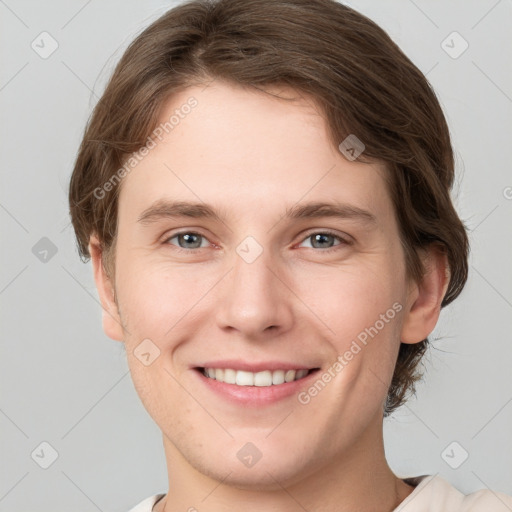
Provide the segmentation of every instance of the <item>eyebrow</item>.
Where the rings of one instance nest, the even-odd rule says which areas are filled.
[[[207,219],[225,223],[227,217],[222,212],[218,211],[212,206],[205,203],[198,203],[182,201],[174,201],[163,199],[156,201],[148,208],[142,212],[137,221],[143,225],[148,225],[163,219],[184,217],[188,218]],[[285,214],[281,219],[292,219],[324,218],[328,217],[355,220],[368,224],[377,225],[377,219],[375,215],[369,211],[353,205],[334,202],[311,202],[311,203],[295,205],[286,209]]]

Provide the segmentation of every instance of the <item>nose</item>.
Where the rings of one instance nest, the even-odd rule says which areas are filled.
[[[242,338],[255,340],[278,336],[291,328],[293,320],[292,302],[293,296],[283,264],[264,250],[255,261],[249,262],[235,252],[233,260],[233,268],[223,280],[220,296],[216,308],[216,318],[218,326],[224,330],[237,331]]]

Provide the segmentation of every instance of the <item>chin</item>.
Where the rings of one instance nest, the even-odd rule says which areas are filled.
[[[235,464],[230,465],[226,464],[221,467],[215,467],[203,464],[202,467],[197,469],[207,476],[223,483],[241,490],[254,491],[281,491],[283,487],[291,484],[301,479],[301,472],[293,463],[283,464],[283,460],[278,466],[270,461],[265,464],[261,459],[256,465],[250,468],[242,467]]]
[[[311,467],[311,462],[306,455],[285,445],[276,445],[262,440],[253,444],[249,442],[245,443],[233,440],[227,444],[218,443],[217,446],[208,446],[204,443],[200,443],[203,449],[197,450],[197,445],[187,447],[183,446],[179,451],[193,468],[200,473],[223,484],[244,490],[263,491],[282,490],[282,485],[289,485],[299,481],[304,478]]]

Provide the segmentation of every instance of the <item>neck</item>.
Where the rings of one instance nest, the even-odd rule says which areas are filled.
[[[380,422],[374,422],[365,434],[346,451],[328,459],[321,460],[309,473],[298,476],[292,480],[279,482],[276,478],[274,485],[249,489],[230,484],[230,475],[227,470],[224,480],[209,477],[192,467],[165,435],[163,436],[169,475],[169,492],[154,508],[155,512],[201,511],[206,510],[213,512],[242,509],[246,512],[258,512],[262,510],[277,512],[295,512],[302,509],[311,512],[351,512],[355,510],[362,512],[376,511],[392,512],[414,489],[395,476],[387,464],[384,453],[381,417]]]

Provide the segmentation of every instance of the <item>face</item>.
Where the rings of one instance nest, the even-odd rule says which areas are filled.
[[[416,296],[408,280],[394,212],[385,182],[385,167],[348,160],[328,142],[326,125],[312,101],[284,88],[279,94],[296,99],[289,101],[215,81],[208,88],[192,87],[171,98],[160,116],[163,124],[177,110],[182,113],[178,121],[123,180],[119,201],[115,286],[120,317],[104,323],[108,336],[124,341],[132,379],[145,407],[162,431],[168,450],[203,474],[241,486],[274,486],[274,481],[293,482],[325,465],[356,460],[357,451],[379,437],[384,403],[393,372],[406,317]],[[192,96],[197,102],[193,108],[182,108]]]

